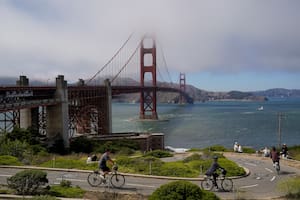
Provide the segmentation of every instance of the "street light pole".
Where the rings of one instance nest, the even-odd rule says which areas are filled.
[[[282,112],[281,114],[279,111],[278,116],[278,140],[279,148],[281,148],[281,144],[282,130],[280,129],[282,129],[281,125],[282,117],[284,116]]]

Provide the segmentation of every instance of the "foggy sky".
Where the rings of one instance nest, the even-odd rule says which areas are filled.
[[[68,80],[74,81],[80,78],[89,78],[110,58],[133,31],[139,38],[143,33],[154,33],[158,41],[163,48],[168,67],[175,79],[178,73],[184,71],[190,84],[206,89],[218,90],[235,89],[251,90],[256,88],[275,87],[281,87],[300,88],[298,80],[300,73],[300,1],[294,0],[209,0],[205,1],[197,0],[154,0],[150,1],[138,0],[88,0],[25,0],[0,0],[0,56],[1,76],[26,75],[32,78],[38,78],[42,80],[53,79],[59,74],[64,74]],[[259,84],[250,86],[248,82],[253,80]],[[214,83],[208,82],[214,78]]]

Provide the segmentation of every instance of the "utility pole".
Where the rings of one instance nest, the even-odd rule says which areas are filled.
[[[284,114],[279,112],[278,115],[278,142],[279,148],[281,148],[281,144],[282,130],[281,124],[282,118],[284,115]]]

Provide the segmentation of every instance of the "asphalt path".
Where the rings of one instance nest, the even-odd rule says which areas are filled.
[[[300,169],[288,166],[288,162],[284,160],[281,161],[281,170],[279,176],[273,167],[270,159],[261,157],[247,155],[245,154],[236,154],[230,153],[225,155],[226,157],[244,167],[249,169],[250,173],[247,177],[233,179],[234,187],[233,191],[229,192],[218,191],[214,190],[214,192],[223,199],[235,199],[239,198],[250,199],[265,199],[277,197],[282,195],[276,188],[277,182],[296,175],[300,175]],[[80,171],[72,170],[67,171],[63,170],[46,170],[48,179],[51,185],[59,184],[62,179],[72,181],[72,185],[77,185],[86,190],[95,191],[121,192],[128,193],[132,192],[147,195],[151,194],[155,189],[164,184],[173,180],[145,176],[139,177],[125,175],[126,183],[122,189],[116,189],[105,185],[101,185],[97,187],[91,187],[87,182],[88,171],[78,170]],[[0,184],[6,184],[6,179],[19,171],[23,170],[23,169],[11,167],[1,167],[0,178]],[[200,185],[201,181],[199,180],[190,180],[194,183]]]

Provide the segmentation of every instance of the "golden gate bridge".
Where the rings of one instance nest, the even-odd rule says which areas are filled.
[[[132,40],[133,33],[128,38],[107,63],[100,68],[91,78],[84,80],[80,78],[77,84],[68,84],[63,75],[59,75],[56,79],[55,86],[30,86],[29,79],[25,76],[21,76],[15,86],[0,86],[0,131],[11,131],[14,127],[25,128],[30,128],[37,131],[42,135],[49,137],[59,135],[63,138],[65,145],[68,146],[69,139],[73,137],[75,133],[88,134],[93,133],[97,135],[107,135],[112,133],[111,114],[111,99],[122,94],[139,93],[140,112],[139,117],[143,120],[158,120],[157,105],[157,93],[162,92],[169,92],[177,94],[179,103],[193,103],[193,99],[186,93],[186,82],[184,73],[180,73],[179,80],[179,84],[173,84],[166,62],[165,57],[161,48],[161,56],[157,56],[157,47],[156,40],[151,36],[144,36],[130,52],[128,42]],[[162,70],[164,70],[170,84],[165,81]]]

